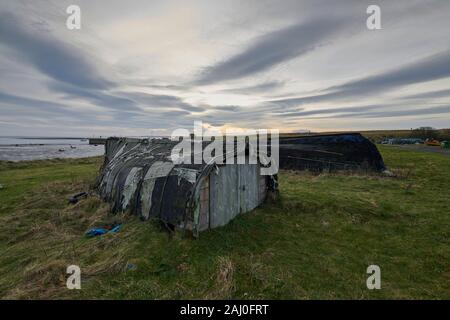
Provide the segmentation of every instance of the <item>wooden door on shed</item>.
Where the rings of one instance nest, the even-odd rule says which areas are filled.
[[[240,209],[240,213],[248,212],[252,210],[258,206],[260,201],[259,190],[259,164],[241,164],[243,165],[238,165],[239,169],[239,189],[240,197],[239,201]]]
[[[238,165],[233,165],[229,165],[219,166],[216,173],[214,169],[210,175],[210,228],[226,225],[231,220],[240,212],[239,199],[239,170]]]
[[[265,180],[261,180],[259,164],[231,165],[232,164],[218,167],[218,172],[211,172],[209,184],[210,190],[209,205],[209,227],[212,228],[225,225],[239,214],[250,211],[257,207],[262,201],[265,194],[261,194],[260,189],[265,187]],[[206,212],[205,209],[200,211]]]

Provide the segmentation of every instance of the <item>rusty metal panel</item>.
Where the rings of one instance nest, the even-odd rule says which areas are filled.
[[[239,213],[239,201],[238,176],[239,174],[238,165],[227,165],[219,167],[217,172],[213,171],[210,176],[210,227],[213,228],[225,225]]]

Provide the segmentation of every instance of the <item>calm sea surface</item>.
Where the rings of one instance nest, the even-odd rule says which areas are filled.
[[[97,146],[89,145],[87,140],[75,139],[55,139],[41,138],[37,139],[25,138],[0,137],[0,160],[14,161],[47,159],[58,158],[78,158],[104,155],[104,146],[102,145]]]

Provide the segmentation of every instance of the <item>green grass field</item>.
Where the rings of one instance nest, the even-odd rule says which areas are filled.
[[[382,299],[450,299],[450,157],[438,154],[420,153],[393,147],[380,146],[387,164],[397,176],[392,178],[375,175],[349,174],[327,174],[315,175],[305,172],[280,172],[280,202],[265,205],[251,212],[242,215],[224,227],[202,233],[198,240],[186,239],[180,232],[171,237],[155,221],[143,222],[125,215],[112,217],[108,215],[108,207],[98,197],[92,196],[72,206],[67,203],[68,196],[89,189],[97,174],[102,159],[59,160],[12,163],[0,162],[0,258],[0,297],[4,299],[23,298],[53,299],[57,298],[168,299]],[[112,220],[125,222],[119,233],[88,239],[83,236],[88,228]],[[66,289],[66,267],[72,264],[80,265],[82,272],[82,290]],[[372,264],[381,266],[381,290],[367,290],[366,285],[366,267]]]

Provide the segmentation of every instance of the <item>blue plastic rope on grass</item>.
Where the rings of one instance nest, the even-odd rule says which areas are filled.
[[[106,234],[107,233],[114,233],[118,232],[121,228],[122,225],[120,224],[111,229],[110,230],[102,228],[94,228],[90,229],[86,232],[86,236],[91,237],[93,237]]]

